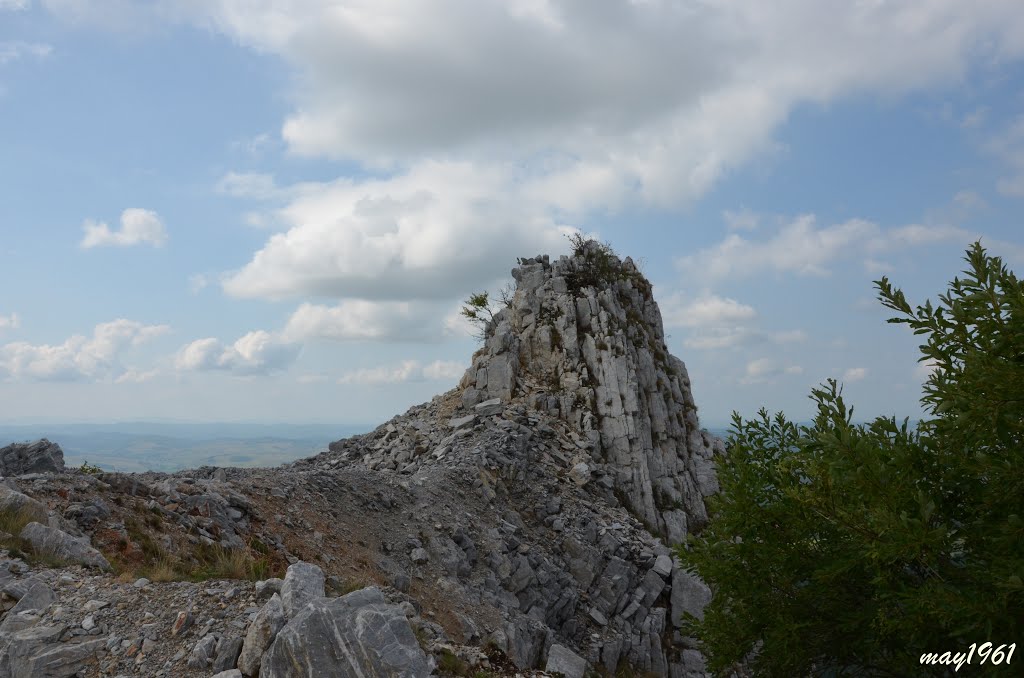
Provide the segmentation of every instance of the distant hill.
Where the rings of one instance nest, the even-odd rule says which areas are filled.
[[[326,449],[328,442],[370,430],[370,426],[346,425],[286,425],[219,423],[165,423],[127,422],[110,424],[52,424],[0,425],[0,445],[46,438],[61,445],[68,467],[80,466],[85,460],[106,470],[133,472],[149,470],[170,472],[204,465],[236,467],[274,466],[318,453]]]

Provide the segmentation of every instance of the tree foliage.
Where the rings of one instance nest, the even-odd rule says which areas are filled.
[[[887,278],[875,282],[881,303],[898,314],[890,322],[905,324],[924,339],[920,358],[933,368],[921,399],[929,418],[912,428],[906,419],[882,418],[858,425],[835,380],[811,392],[818,412],[811,425],[801,426],[763,410],[751,421],[734,414],[727,455],[719,464],[720,494],[710,500],[712,519],[707,529],[678,553],[713,588],[714,596],[701,621],[689,619],[689,631],[703,642],[713,671],[722,672],[745,659],[757,676],[936,675],[936,667],[919,665],[923,652],[966,651],[973,642],[1013,643],[1019,641],[1024,619],[1024,308],[1024,285],[977,242],[967,253],[968,268],[938,300],[913,308]],[[972,674],[986,668],[1009,676],[1007,667],[980,667],[976,656]]]

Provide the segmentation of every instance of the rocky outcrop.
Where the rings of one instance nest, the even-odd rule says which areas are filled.
[[[586,483],[592,466],[605,466],[618,494],[643,523],[675,543],[708,521],[703,499],[718,489],[712,459],[722,448],[721,442],[701,430],[685,364],[668,353],[660,312],[650,285],[629,258],[622,261],[601,244],[591,241],[581,245],[575,255],[551,262],[547,256],[523,260],[512,274],[518,285],[508,306],[496,313],[487,330],[485,344],[461,381],[463,403],[468,409],[494,397],[505,403],[522,396],[533,408],[564,420],[585,439],[574,468],[578,482]]]
[[[44,438],[32,443],[16,443],[0,448],[0,476],[15,476],[33,473],[54,473],[63,472],[65,468],[63,452],[59,445]]]

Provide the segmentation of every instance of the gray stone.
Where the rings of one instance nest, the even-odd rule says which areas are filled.
[[[212,665],[211,670],[215,672],[223,672],[235,668],[244,642],[242,638],[235,636],[230,637],[222,637],[217,645],[215,658]]]
[[[659,555],[651,569],[665,579],[671,574],[673,565],[672,560],[668,555]]]
[[[470,426],[476,422],[477,418],[477,414],[470,414],[462,417],[452,418],[449,422],[449,426],[455,429],[459,429]]]
[[[41,553],[45,553],[69,563],[79,564],[104,570],[111,570],[110,565],[100,552],[84,541],[74,537],[59,529],[48,527],[36,522],[30,522],[21,532],[21,538],[30,543],[33,549]]]
[[[211,678],[243,678],[242,672],[237,669],[229,669],[216,674]]]
[[[207,669],[213,660],[217,643],[217,637],[211,633],[208,633],[199,640],[194,647],[187,661],[187,667],[194,669]]]
[[[584,678],[587,667],[587,661],[565,646],[558,644],[553,644],[549,651],[545,671],[552,674],[560,674],[565,678]]]
[[[491,416],[499,413],[505,408],[500,398],[493,398],[475,405],[474,410],[479,416]]]
[[[387,604],[379,590],[371,587],[334,599],[317,599],[310,603],[280,631],[261,662],[259,678],[296,678],[300,676],[345,676],[415,678],[429,675],[431,667],[400,607]]]
[[[77,642],[57,643],[61,627],[37,627],[14,635],[7,650],[11,678],[67,678],[78,674],[94,661],[97,652],[103,649],[105,641],[100,639]]]
[[[674,626],[681,627],[686,614],[692,615],[699,620],[703,620],[704,609],[711,599],[712,595],[710,588],[695,575],[678,568],[673,574],[671,597],[672,621]]]
[[[264,600],[269,599],[274,593],[280,593],[283,580],[279,578],[275,577],[256,582],[255,589],[257,600]]]
[[[45,611],[49,606],[57,601],[57,596],[49,586],[41,582],[37,582],[32,584],[13,607],[9,610],[0,623],[0,634],[15,633],[35,625],[41,612]],[[31,614],[33,610],[37,614]]]
[[[301,561],[288,567],[281,589],[281,599],[286,617],[290,618],[296,615],[305,605],[314,600],[325,596],[325,577],[321,568],[314,564]]]
[[[32,443],[16,443],[0,448],[0,476],[15,476],[32,473],[57,473],[65,471],[64,456],[59,445],[44,438]]]
[[[240,654],[237,661],[237,667],[244,673],[248,675],[255,675],[259,672],[260,662],[265,651],[271,645],[279,631],[284,625],[286,620],[281,599],[278,594],[273,594],[269,601],[260,609],[247,631]]]
[[[47,507],[42,503],[12,488],[4,483],[0,483],[0,512],[15,514],[21,513],[37,521],[46,522],[48,514]]]

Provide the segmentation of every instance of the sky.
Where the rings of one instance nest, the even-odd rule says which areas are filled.
[[[963,251],[977,238],[1019,272],[1024,270],[1024,19],[1019,0],[778,0],[0,0],[0,422],[161,420],[376,424],[455,386],[477,344],[457,311],[470,292],[500,289],[518,257],[568,252],[567,234],[582,231],[634,259],[654,285],[672,352],[687,363],[703,425],[717,427],[765,407],[799,420],[811,417],[810,390],[830,377],[841,380],[858,416],[920,416],[920,386],[927,373],[909,330],[887,323],[872,282],[885,274],[915,302],[936,298],[964,266]]]

